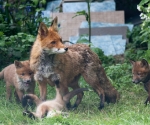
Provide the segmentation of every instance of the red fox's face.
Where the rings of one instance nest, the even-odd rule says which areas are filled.
[[[148,62],[144,59],[140,60],[142,61],[134,61],[130,60],[130,61],[132,65],[132,75],[133,77],[132,82],[137,84],[137,83],[141,82],[145,82],[144,81],[146,78],[149,72],[149,66]]]
[[[16,72],[20,81],[23,83],[24,83],[25,86],[27,86],[32,82],[33,82],[34,77],[34,73],[33,72],[30,68],[29,63],[29,61],[24,61],[23,63],[18,61],[15,61],[14,63],[16,68]]]
[[[69,48],[65,48],[63,42],[62,44],[62,39],[59,35],[57,31],[57,16],[53,21],[51,27],[49,28],[48,29],[44,23],[41,23],[39,28],[38,33],[40,43],[42,50],[43,51],[49,54],[65,53],[68,49]]]

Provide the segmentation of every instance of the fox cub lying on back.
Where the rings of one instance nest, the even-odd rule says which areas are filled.
[[[30,99],[34,101],[37,107],[36,110],[36,112],[31,112],[27,110],[23,112],[23,115],[26,115],[31,118],[42,118],[46,115],[47,117],[51,117],[56,116],[64,113],[62,111],[66,106],[66,105],[70,100],[73,97],[77,94],[84,91],[88,91],[88,89],[86,88],[79,88],[72,91],[63,96],[62,96],[60,92],[60,87],[58,82],[57,84],[55,84],[56,91],[56,95],[55,99],[51,100],[49,100],[42,102],[36,95],[32,94],[28,94],[24,95],[22,102],[23,107],[26,107],[27,105],[27,100]]]
[[[132,76],[133,74],[132,82],[136,84],[142,82],[144,83],[144,87],[147,92],[148,92],[148,96],[145,102],[146,106],[149,101],[150,103],[150,67],[148,63],[145,59],[140,60],[142,61],[134,61],[130,60],[130,61],[132,65]]]
[[[15,93],[16,99],[17,101],[21,101],[24,94],[24,92],[33,93],[34,93],[35,86],[34,75],[33,71],[31,70],[29,65],[29,61],[14,61],[14,64],[12,64],[4,68],[0,73],[0,79],[4,79],[4,80],[6,83],[6,91],[7,95],[6,96],[7,100],[10,100],[11,99],[12,91],[12,86],[15,87]]]

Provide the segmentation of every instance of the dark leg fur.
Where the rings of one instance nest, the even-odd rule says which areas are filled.
[[[104,98],[104,95],[102,93],[100,96],[100,103],[99,110],[103,109],[104,107],[104,100],[103,102]]]
[[[77,109],[78,105],[81,103],[84,93],[82,92],[78,94],[77,97],[77,98],[75,103],[72,107],[73,110]]]
[[[84,94],[85,93],[81,92],[77,94],[77,97],[75,102],[72,107],[70,104],[69,110],[70,109],[74,110],[77,109],[78,106],[81,102]],[[74,90],[80,88],[78,84],[79,79],[81,75],[77,75],[79,76],[76,76],[71,84],[71,86],[70,87]]]
[[[67,109],[70,110],[72,107],[70,102],[66,104]]]
[[[23,111],[23,115],[26,116],[26,114],[29,118],[34,119],[35,119],[35,117],[32,112],[28,111]]]
[[[22,99],[22,105],[24,108],[28,106],[28,105],[31,106],[33,105],[33,102],[30,96],[26,95],[24,95]]]
[[[148,96],[144,104],[147,106],[147,103],[150,102],[150,97]]]

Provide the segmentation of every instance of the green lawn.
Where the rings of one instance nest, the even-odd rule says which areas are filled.
[[[144,89],[142,84],[136,85],[131,82],[131,68],[128,63],[123,65],[119,65],[113,66],[106,68],[106,71],[113,85],[117,88],[121,95],[121,98],[118,103],[114,104],[105,104],[105,106],[103,110],[99,111],[98,108],[99,102],[99,98],[96,93],[91,90],[92,91],[86,91],[81,104],[79,106],[77,110],[73,111],[68,111],[69,113],[69,117],[65,118],[61,117],[62,116],[51,118],[45,118],[42,120],[32,120],[29,118],[22,115],[23,107],[22,109],[21,104],[16,104],[15,101],[11,102],[6,101],[5,96],[6,93],[5,88],[5,84],[2,80],[0,83],[0,125],[55,125],[149,125],[150,123],[150,117],[149,113],[150,109],[150,105],[146,106],[144,105],[144,101],[145,101],[147,96],[147,92]],[[53,87],[48,86],[48,98],[51,99],[55,96],[55,91]],[[82,79],[81,78],[80,83],[82,87],[89,87],[87,84],[86,85]],[[36,93],[39,94],[38,87],[36,89]],[[74,101],[73,99],[72,102]]]

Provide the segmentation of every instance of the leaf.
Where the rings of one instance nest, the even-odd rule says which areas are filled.
[[[89,40],[85,39],[80,39],[76,42],[79,43],[85,43],[89,44]]]
[[[77,16],[83,15],[87,16],[88,15],[86,11],[84,9],[83,11],[79,11],[75,13],[77,14],[71,18],[73,18]]]
[[[5,41],[1,40],[0,41],[0,47],[4,47],[5,45]]]
[[[39,0],[30,0],[33,1],[36,6],[37,6]]]
[[[149,2],[149,0],[143,0],[138,4],[141,6]]]
[[[150,50],[150,42],[148,42],[148,50]]]
[[[21,52],[19,51],[13,51],[13,55],[16,57],[21,57]]]
[[[1,37],[5,34],[4,33],[0,31],[0,35]]]

